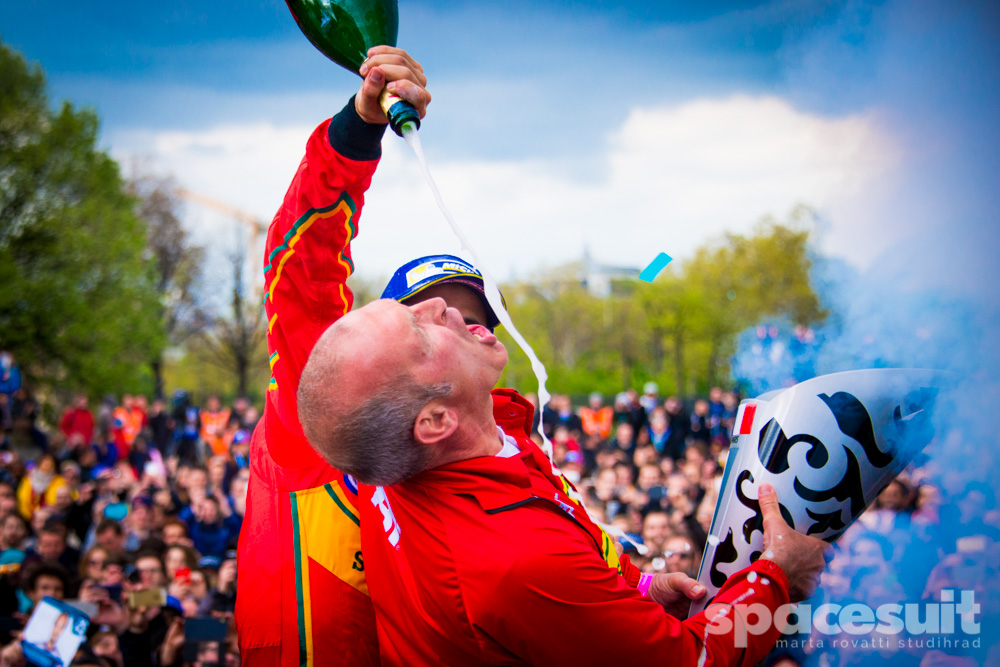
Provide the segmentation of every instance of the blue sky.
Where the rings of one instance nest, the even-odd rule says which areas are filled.
[[[642,267],[662,250],[682,261],[698,245],[724,231],[748,231],[762,215],[785,216],[797,202],[815,207],[824,219],[821,248],[867,272],[888,276],[901,272],[917,286],[968,290],[1000,274],[993,256],[997,243],[998,114],[1000,110],[997,3],[926,1],[860,3],[799,0],[768,2],[414,2],[400,0],[400,44],[424,63],[434,100],[420,134],[445,197],[495,273],[506,278],[579,257],[585,244],[607,262]],[[102,143],[126,164],[137,158],[194,190],[269,219],[281,198],[309,130],[338,109],[357,85],[357,79],[326,60],[300,35],[283,2],[13,2],[0,5],[0,38],[45,68],[53,96],[96,108],[102,119]],[[355,249],[359,272],[386,274],[417,251],[456,250],[404,145],[388,137]],[[202,242],[224,247],[235,233],[211,213],[191,208],[186,220]]]

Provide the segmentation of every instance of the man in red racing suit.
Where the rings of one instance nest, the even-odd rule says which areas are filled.
[[[356,235],[363,202],[381,153],[380,144],[386,125],[375,100],[385,81],[394,82],[388,87],[424,110],[429,100],[421,68],[401,50],[378,46],[370,52],[361,89],[338,115],[320,125],[309,138],[305,155],[268,232],[264,268],[269,360],[272,372],[264,413],[251,439],[249,492],[238,557],[239,572],[236,617],[243,664],[250,667],[277,666],[373,665],[379,662],[374,618],[365,575],[367,565],[361,549],[356,484],[318,457],[305,438],[298,420],[296,397],[301,371],[322,331],[350,310],[354,299],[345,282],[354,270],[349,244]],[[409,302],[440,295],[473,320],[491,319],[492,313],[475,313],[478,299],[467,299],[469,275],[457,279],[464,286],[435,285],[417,295],[399,295]],[[640,574],[625,558],[620,562],[610,539],[580,511],[593,540],[601,542],[604,561],[635,586]],[[497,401],[498,423],[512,421],[506,410],[514,392],[502,392]],[[524,436],[531,427],[529,421],[512,420]],[[568,481],[552,476],[553,482],[569,493]]]

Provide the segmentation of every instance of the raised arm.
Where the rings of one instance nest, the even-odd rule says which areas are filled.
[[[364,196],[379,161],[386,120],[376,101],[383,86],[412,103],[423,117],[429,99],[421,66],[400,49],[382,46],[372,49],[362,71],[365,77],[359,91],[338,115],[320,125],[309,138],[303,160],[268,231],[264,265],[268,352],[272,375],[268,387],[268,398],[286,430],[301,435],[297,416],[296,395],[300,373],[319,335],[352,307],[353,297],[346,283],[354,268],[349,245],[357,233]],[[314,456],[303,442],[269,442],[272,457],[281,465],[295,466]]]

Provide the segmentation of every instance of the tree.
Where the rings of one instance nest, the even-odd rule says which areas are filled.
[[[692,355],[689,347],[697,342],[704,316],[703,296],[694,288],[686,275],[666,271],[654,284],[642,283],[637,290],[636,299],[646,316],[646,324],[653,350],[659,352],[653,357],[666,357],[668,352],[673,371],[673,384],[676,392],[684,395],[689,391],[688,380],[688,358]],[[653,375],[660,375],[663,370],[658,363],[653,369]]]
[[[791,213],[790,220],[783,224],[769,217],[762,219],[752,235],[726,234],[720,242],[700,248],[684,268],[685,279],[698,298],[700,312],[698,338],[706,347],[699,361],[704,370],[699,390],[706,390],[729,376],[728,360],[734,355],[737,334],[767,318],[785,318],[796,324],[811,325],[824,319],[826,315],[810,279],[811,261],[808,250],[808,218],[813,214],[806,207],[799,207]]]
[[[136,214],[147,226],[147,246],[152,255],[155,271],[155,288],[157,292],[161,325],[168,344],[180,345],[194,333],[202,330],[211,322],[199,299],[199,290],[205,256],[205,249],[192,243],[177,214],[178,202],[175,183],[171,180],[135,170],[128,186],[130,191],[137,199]],[[163,398],[163,367],[162,350],[158,349],[150,364],[153,376],[154,397]]]
[[[40,383],[93,392],[137,390],[143,383],[142,366],[163,347],[152,266],[145,254],[146,228],[134,213],[134,201],[126,192],[116,163],[96,146],[98,121],[94,113],[64,102],[58,111],[50,111],[45,92],[45,79],[38,65],[30,67],[19,54],[0,43],[0,285],[0,347],[13,351],[28,378]]]
[[[726,382],[739,333],[769,317],[781,317],[806,326],[822,320],[825,315],[810,281],[811,262],[808,251],[807,209],[798,209],[784,225],[766,217],[750,235],[729,234],[699,249],[690,261],[670,265],[652,284],[639,281],[616,282],[611,296],[601,299],[586,292],[580,285],[578,268],[570,264],[521,284],[507,285],[503,288],[512,317],[548,368],[550,391],[583,394],[596,389],[608,395],[651,379],[657,381],[664,392],[687,396]],[[501,382],[532,389],[532,375],[526,358],[514,351],[513,341],[501,330],[501,339],[513,353]]]
[[[259,294],[249,299],[244,283],[246,260],[245,246],[241,242],[230,257],[233,270],[233,287],[229,313],[216,317],[211,327],[202,336],[207,352],[206,360],[218,367],[229,371],[235,376],[237,396],[248,397],[250,373],[258,367],[262,367],[266,359],[266,324]]]

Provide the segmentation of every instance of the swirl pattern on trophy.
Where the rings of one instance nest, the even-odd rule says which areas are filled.
[[[793,446],[800,442],[808,442],[811,446],[806,455],[808,464],[815,469],[819,469],[826,465],[829,459],[829,452],[823,443],[817,438],[808,434],[800,434],[788,439],[780,425],[773,417],[761,430],[758,447],[758,457],[767,470],[773,474],[778,475],[789,469],[788,455]]]
[[[710,573],[712,584],[717,588],[721,588],[727,579],[728,575],[719,570],[719,565],[732,563],[736,561],[739,554],[734,542],[734,532],[729,528],[726,538],[717,546],[713,560]]]
[[[742,530],[746,543],[751,544],[753,531],[760,531],[763,536],[763,518],[758,499],[747,496],[743,491],[743,482],[748,481],[753,484],[755,480],[751,472],[746,470],[741,472],[737,479],[735,491],[739,502],[755,514],[744,522]],[[779,503],[779,509],[786,522],[794,529],[795,525],[793,517],[785,506]],[[751,561],[757,560],[752,557]]]
[[[841,432],[860,443],[871,465],[877,468],[883,468],[889,465],[894,459],[892,452],[883,452],[877,445],[871,417],[862,402],[851,394],[844,392],[837,392],[830,396],[822,394],[817,395],[831,410]]]
[[[847,465],[842,479],[834,486],[825,490],[815,490],[806,486],[796,477],[794,481],[794,488],[797,494],[804,500],[815,503],[819,503],[834,499],[839,501],[850,500],[851,519],[856,518],[864,509],[866,505],[863,490],[863,483],[860,466],[858,460],[850,448],[845,445],[844,450],[847,460]]]

